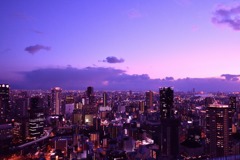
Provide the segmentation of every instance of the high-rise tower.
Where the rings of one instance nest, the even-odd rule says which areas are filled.
[[[62,89],[59,87],[54,87],[52,90],[51,101],[51,105],[52,115],[58,115],[62,114],[61,111],[61,95]]]
[[[153,106],[153,92],[151,91],[147,91],[146,94],[146,107],[149,108]]]
[[[179,120],[174,118],[173,111],[174,93],[172,88],[170,87],[162,87],[164,88],[160,88],[160,112],[161,118],[160,116],[161,121],[160,142],[160,151],[161,159],[166,160],[173,160],[177,158],[179,151],[179,137],[178,133],[179,133],[178,129],[179,125]]]
[[[103,106],[106,107],[107,105],[108,96],[106,92],[104,92],[103,95]]]
[[[232,108],[227,105],[226,105],[213,104],[208,107],[207,108],[207,114],[206,118],[207,124],[206,128],[207,130],[207,138],[208,150],[211,157],[222,157],[227,156],[231,154],[232,136]]]
[[[171,118],[173,116],[172,113],[174,98],[174,96],[173,89],[170,87],[162,87],[159,92],[160,94],[160,109],[161,119]]]
[[[42,99],[39,97],[32,97],[30,100],[29,120],[29,134],[31,138],[36,138],[40,137],[43,133],[44,125],[45,117],[44,119],[43,99]]]
[[[9,96],[10,86],[7,84],[0,84],[0,123],[2,122],[4,123],[8,117],[9,118],[11,117],[9,117],[11,112],[10,109]]]
[[[86,94],[88,99],[88,104],[92,105],[93,103],[94,105],[95,101],[94,91],[93,87],[90,86],[88,87],[87,88]]]
[[[236,111],[237,105],[237,97],[235,96],[230,96],[229,99],[229,106],[234,110],[232,111]]]

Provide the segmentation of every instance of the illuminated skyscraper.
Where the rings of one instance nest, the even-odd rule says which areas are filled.
[[[51,103],[52,115],[58,115],[62,114],[61,111],[61,95],[62,89],[60,87],[56,87],[52,89]]]
[[[29,120],[29,136],[34,139],[40,137],[43,133],[45,118],[44,119],[43,99],[42,99],[39,97],[32,97],[30,100]]]
[[[0,84],[0,123],[3,122],[3,123],[7,120],[5,119],[11,118],[9,117],[11,112],[9,100],[9,96],[10,86],[7,84]]]
[[[153,106],[153,92],[152,91],[148,91],[147,93],[146,91],[146,107],[149,108]]]
[[[159,89],[161,90],[159,91],[160,95],[160,109],[161,119],[171,118],[173,116],[172,113],[174,98],[173,89],[170,87],[164,87]]]
[[[231,155],[232,135],[232,108],[227,105],[226,105],[213,104],[208,107],[207,108],[207,117],[206,115],[207,125],[206,127],[207,131],[207,138],[208,150],[211,157],[222,157],[226,156]]]

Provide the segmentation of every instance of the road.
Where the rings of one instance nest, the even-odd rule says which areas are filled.
[[[48,138],[49,137],[52,130],[52,129],[48,130],[44,130],[45,135],[42,137],[33,141],[23,144],[17,147],[17,148],[21,149],[28,146],[36,143]]]

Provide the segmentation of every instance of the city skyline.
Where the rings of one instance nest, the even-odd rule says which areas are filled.
[[[0,32],[1,36],[0,53],[1,58],[0,69],[0,83],[7,83],[16,89],[49,89],[56,86],[66,89],[81,89],[87,86],[93,86],[97,89],[106,90],[143,90],[156,89],[162,86],[173,86],[176,91],[188,91],[194,88],[198,91],[239,91],[239,66],[238,59],[240,22],[239,24],[240,2],[235,0],[192,1],[188,0],[154,1],[80,1],[63,2],[51,1],[27,1],[22,2],[16,1],[2,1],[0,6],[1,22],[2,26]]]

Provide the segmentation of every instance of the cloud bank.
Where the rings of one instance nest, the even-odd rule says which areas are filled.
[[[222,6],[217,9],[214,11],[212,21],[215,24],[225,24],[232,28],[233,29],[237,31],[240,31],[240,4],[230,7],[224,6]]]
[[[125,60],[121,58],[119,58],[112,56],[107,57],[104,61],[103,59],[103,62],[112,63],[123,63]]]
[[[11,88],[20,89],[49,89],[55,86],[59,86],[65,89],[86,89],[87,86],[92,86],[98,90],[131,90],[140,91],[153,90],[157,91],[159,87],[166,86],[173,86],[175,91],[191,91],[194,87],[196,91],[222,91],[226,92],[231,91],[240,91],[240,82],[235,78],[239,75],[234,75],[226,74],[222,75],[222,78],[189,78],[175,79],[172,77],[167,77],[163,79],[151,79],[147,74],[137,75],[130,75],[126,73],[126,71],[120,69],[97,67],[88,67],[80,69],[69,66],[65,68],[46,68],[29,71],[19,73],[25,78],[21,81],[16,81],[12,80],[7,82],[5,81],[2,82],[11,84]]]
[[[225,77],[226,80],[235,81],[239,81],[240,75],[224,74],[222,74],[221,77]]]
[[[39,50],[44,50],[48,51],[51,50],[51,47],[41,45],[37,44],[36,45],[27,47],[26,46],[25,51],[29,52],[31,54],[36,54],[34,53],[41,51]]]

